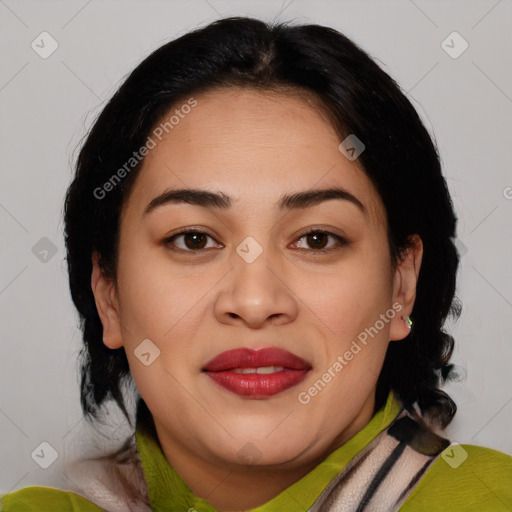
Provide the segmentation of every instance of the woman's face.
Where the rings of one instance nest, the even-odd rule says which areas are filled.
[[[245,464],[286,468],[299,467],[324,456],[350,438],[368,422],[373,413],[376,383],[390,339],[401,339],[409,333],[402,316],[411,312],[421,252],[407,258],[393,273],[388,246],[385,208],[367,176],[337,148],[341,141],[319,110],[305,99],[291,95],[232,88],[194,96],[197,105],[180,110],[179,122],[155,139],[121,215],[117,289],[94,268],[92,283],[104,328],[104,342],[111,348],[124,346],[136,385],[153,415],[160,440],[172,464],[182,456],[232,468]],[[187,189],[223,196],[215,202],[191,194],[153,201],[164,193]],[[252,349],[223,355],[218,366],[210,362],[220,354],[238,349]],[[329,189],[346,191],[322,195],[311,193]],[[179,234],[194,229],[201,233]],[[280,350],[256,352],[269,347]]]

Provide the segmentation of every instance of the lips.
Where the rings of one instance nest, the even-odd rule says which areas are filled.
[[[311,368],[308,362],[292,353],[278,347],[268,347],[259,349],[240,348],[224,352],[216,356],[204,366],[203,371],[215,382],[224,388],[238,395],[256,399],[266,398],[279,393],[296,385],[304,379]]]
[[[235,369],[238,368],[255,368],[275,366],[296,370],[310,369],[311,365],[303,359],[283,349],[275,347],[269,347],[256,350],[247,348],[241,348],[223,352],[215,357],[206,364],[203,369],[207,371],[215,372]]]

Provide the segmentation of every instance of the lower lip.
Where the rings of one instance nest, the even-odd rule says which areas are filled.
[[[282,392],[300,383],[306,376],[309,370],[305,369],[301,370],[285,369],[285,370],[269,374],[242,374],[232,371],[206,372],[208,376],[221,386],[230,391],[238,395],[248,397],[255,399],[262,398],[266,398]]]

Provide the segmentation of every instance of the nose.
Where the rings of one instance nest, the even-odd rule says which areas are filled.
[[[233,268],[222,282],[223,286],[217,296],[214,308],[215,315],[222,324],[244,325],[253,329],[261,328],[268,324],[275,325],[281,325],[293,321],[298,313],[298,304],[295,295],[286,278],[286,272],[282,265],[271,256],[269,251],[263,251],[254,261],[250,262],[234,252],[232,258]]]

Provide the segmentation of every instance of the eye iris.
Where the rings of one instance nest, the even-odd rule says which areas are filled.
[[[202,249],[206,246],[207,238],[204,233],[188,232],[182,234],[187,248],[192,250],[196,249]],[[306,236],[307,243],[311,246],[316,249],[322,249],[325,247],[328,240],[328,236],[326,233],[318,232],[314,232]]]
[[[327,238],[326,234],[322,233],[316,233],[308,235],[307,236],[307,240],[308,244],[316,248],[324,248],[326,244]],[[324,242],[322,245],[322,237]]]
[[[186,233],[184,236],[186,246],[190,249],[201,249],[205,247],[206,241],[206,235],[199,233],[195,233]],[[192,240],[191,244],[187,243]]]

